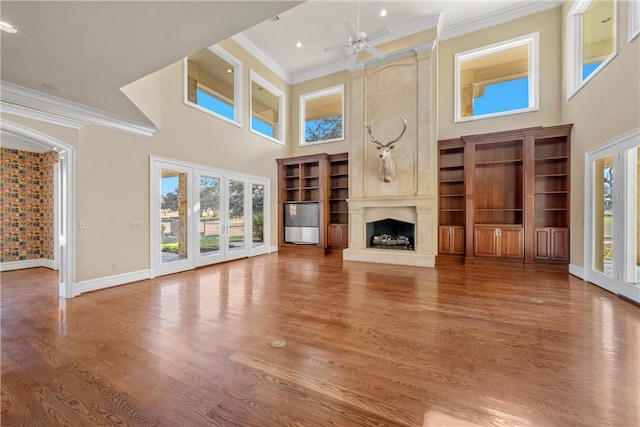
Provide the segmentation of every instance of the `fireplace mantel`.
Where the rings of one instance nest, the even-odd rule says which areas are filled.
[[[351,150],[349,156],[349,247],[343,251],[343,259],[348,260],[430,267],[434,267],[437,244],[437,213],[436,209],[437,173],[436,101],[435,72],[436,63],[432,59],[432,50],[425,50],[404,58],[369,69],[352,72],[350,76],[350,101],[348,135],[351,142]],[[367,248],[365,224],[387,218],[415,224],[415,243],[412,251]],[[396,144],[392,154],[398,170],[397,178],[391,182],[383,182],[378,175],[379,158],[378,152],[365,131],[363,123],[369,123],[377,116],[375,133],[385,139],[398,134],[401,123],[400,116],[405,117],[408,123],[407,130]]]

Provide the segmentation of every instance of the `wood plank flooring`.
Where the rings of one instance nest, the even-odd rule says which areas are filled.
[[[640,426],[640,307],[569,275],[481,268],[445,267],[430,269],[342,261],[340,253],[324,257],[269,254],[91,293],[67,301],[57,299],[57,272],[35,269],[2,273],[1,288],[1,426],[20,426],[357,426],[490,425],[503,426]],[[274,340],[286,340],[285,348],[271,347]]]

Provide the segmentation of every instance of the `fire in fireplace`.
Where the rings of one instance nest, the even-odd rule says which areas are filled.
[[[415,226],[414,224],[389,218],[383,220],[371,222],[366,224],[367,238],[367,248],[391,249],[414,250],[414,242]]]

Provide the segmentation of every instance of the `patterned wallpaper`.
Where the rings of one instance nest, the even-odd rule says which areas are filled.
[[[54,259],[54,165],[59,161],[57,152],[37,153],[0,148],[0,217],[0,231],[2,238],[0,245],[0,262],[40,259]]]

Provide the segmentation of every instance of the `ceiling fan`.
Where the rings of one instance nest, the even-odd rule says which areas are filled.
[[[345,48],[349,55],[346,66],[347,69],[351,70],[355,64],[358,54],[364,50],[379,59],[382,59],[386,56],[384,52],[371,45],[373,41],[390,33],[390,29],[386,27],[380,29],[369,35],[362,31],[360,31],[360,12],[359,1],[357,4],[357,27],[351,22],[345,22],[344,25],[349,35],[348,43],[325,48],[324,51],[328,51],[341,48]]]

